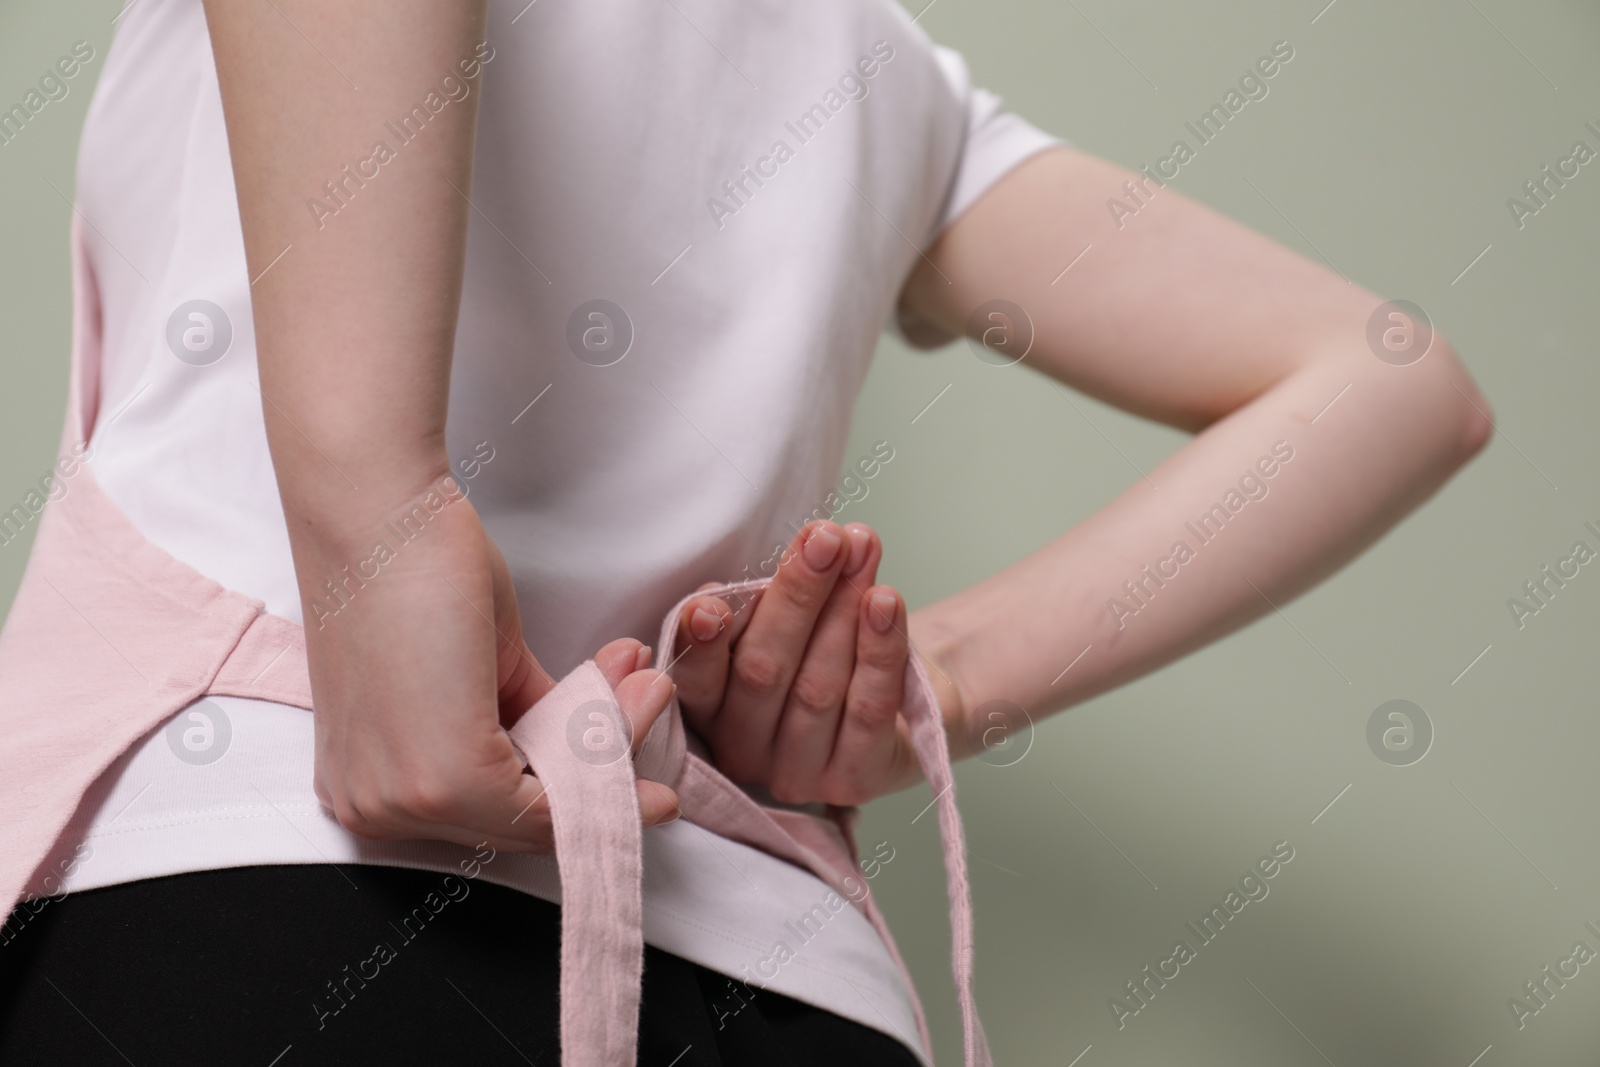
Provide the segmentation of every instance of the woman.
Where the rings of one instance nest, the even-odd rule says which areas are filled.
[[[80,161],[76,357],[82,365],[65,448],[83,442],[0,645],[7,879],[35,896],[7,924],[4,1058],[248,1059],[535,1062],[556,1052],[556,881],[549,800],[507,732],[579,662],[594,656],[641,745],[675,694],[700,752],[769,807],[831,814],[914,782],[906,662],[925,663],[955,755],[981,748],[992,700],[1045,715],[1145,673],[1269,610],[1338,568],[1429,495],[1488,440],[1488,408],[1442,338],[1413,361],[1377,359],[1366,335],[1381,300],[1164,188],[1045,136],[968,84],[964,65],[885,0],[729,8],[388,3],[142,1],[124,15],[85,132]],[[852,404],[883,325],[921,345],[982,337],[1051,378],[1198,436],[1090,519],[1008,570],[914,614],[875,575],[883,549],[870,529],[827,521],[839,466],[887,460],[842,455]],[[645,844],[645,982],[638,1051],[643,1063],[918,1062],[929,1053],[916,999],[867,897],[770,968],[770,947],[830,889],[815,873],[676,815],[679,797],[646,775],[636,786]],[[190,677],[265,631],[300,623],[315,717],[304,716],[272,656],[226,684]],[[124,549],[152,579],[114,609],[72,582]],[[676,612],[675,647],[644,648],[657,620],[698,585],[775,574],[759,603],[706,594]],[[161,605],[200,582],[234,617],[200,625]],[[120,516],[73,526],[95,492]],[[1106,213],[1110,196],[1139,204],[1134,217]]]

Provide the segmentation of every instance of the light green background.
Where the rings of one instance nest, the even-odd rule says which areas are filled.
[[[1593,317],[1600,231],[1600,166],[1589,166],[1519,232],[1504,202],[1580,137],[1598,148],[1600,9],[1577,0],[1429,0],[1214,4],[939,0],[920,20],[938,40],[963,49],[977,79],[1037,124],[1124,165],[1152,162],[1276,40],[1290,40],[1297,56],[1174,186],[1387,294],[1420,302],[1463,355],[1494,407],[1500,429],[1490,449],[1380,545],[1318,590],[1235,636],[1147,679],[1041,724],[1025,759],[1006,769],[969,762],[957,774],[974,863],[980,1000],[999,1064],[1060,1064],[1274,1064],[1592,1064],[1600,1054],[1600,961],[1587,967],[1519,1032],[1505,1001],[1587,933],[1600,916],[1595,644],[1600,578],[1587,569],[1519,633],[1505,600],[1600,520]],[[1182,438],[1080,397],[1075,408],[1026,370],[985,366],[963,346],[917,355],[886,339],[857,413],[849,457],[886,437],[898,452],[850,517],[874,523],[887,541],[886,575],[916,606],[963,587],[1038,547],[1115,495]],[[64,398],[69,319],[68,206],[46,182],[70,194],[74,149],[97,63],[0,154],[0,337],[0,497],[9,504],[51,464]],[[938,840],[925,786],[870,806],[861,839],[891,842],[896,857],[874,880],[928,1004],[941,1062],[959,1063],[959,1022],[950,990]],[[1297,850],[1262,902],[1252,904],[1121,1032],[1106,1001],[1170,947],[1277,840]],[[117,5],[102,0],[0,8],[0,100],[11,101],[80,36],[104,55]],[[1366,748],[1365,721],[1378,704],[1400,696],[1422,705],[1438,732],[1430,755],[1407,769],[1384,765]],[[0,549],[0,597],[9,602],[25,559],[22,541]]]

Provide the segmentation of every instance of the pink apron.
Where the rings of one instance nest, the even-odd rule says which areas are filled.
[[[312,709],[302,627],[265,611],[262,602],[228,590],[148,542],[101,490],[86,465],[72,474],[68,492],[45,508],[27,569],[0,640],[0,914],[9,913],[71,844],[60,835],[91,784],[136,741],[187,705],[209,694],[248,697]],[[634,779],[640,775],[674,787],[685,819],[809,870],[850,901],[860,888],[852,830],[858,810],[833,808],[829,818],[763,807],[688,748],[676,698],[630,761],[613,692],[592,660],[566,676],[513,727],[510,734],[549,793],[562,895],[561,1042],[565,1067],[630,1067],[635,1063],[642,963],[642,842]],[[936,798],[949,894],[953,971],[963,1017],[966,1067],[990,1067],[991,1059],[974,1001],[972,920],[963,839],[946,742],[935,696],[919,660],[910,658],[904,708],[917,758]],[[61,454],[86,443],[99,408],[100,323],[98,298],[75,224],[72,242],[75,292],[72,368]],[[911,987],[911,980],[871,895],[861,906]],[[693,592],[666,614],[657,659],[669,663],[680,611]],[[763,579],[705,591],[752,600],[769,582]],[[931,1049],[924,1012],[913,996],[922,1044]]]

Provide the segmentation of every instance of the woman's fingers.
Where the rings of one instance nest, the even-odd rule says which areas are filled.
[[[506,842],[498,844],[490,837],[487,843],[498,850],[527,851],[545,853],[554,852],[554,839],[549,797],[544,783],[535,776],[525,773],[519,774],[516,788],[499,815],[504,821]],[[479,843],[461,839],[459,843],[471,845]]]
[[[674,680],[663,671],[655,669],[635,669],[612,685],[618,704],[629,723],[631,750],[636,755],[650,729],[668,706],[674,692]],[[676,793],[666,785],[645,779],[636,779],[636,785],[642,825],[651,826],[677,818],[681,814]],[[648,661],[650,649],[635,642],[637,648],[635,662],[642,664]]]
[[[631,751],[636,755],[649,730],[668,705],[674,692],[673,678],[658,669],[646,669],[632,673],[613,687],[618,704],[629,723]]]
[[[416,815],[434,815],[429,821],[415,821],[383,836],[423,836],[472,845],[485,841],[499,849],[544,852],[554,849],[549,800],[543,783],[533,774],[519,772],[508,793],[489,784],[497,775],[488,773],[480,787],[466,791],[449,809],[433,811],[414,802],[407,805]],[[638,668],[649,659],[650,649],[630,637],[607,643],[594,658],[611,687],[624,717],[632,751],[636,753],[646,734],[667,707],[673,693],[672,679],[659,670]],[[639,780],[635,782],[642,825],[649,826],[676,818],[679,814],[677,794],[662,783]],[[604,730],[609,724],[602,715],[599,727]],[[508,771],[510,766],[502,761],[500,771]]]
[[[630,674],[647,666],[653,651],[635,639],[624,637],[608,642],[594,655],[594,661],[613,690]]]
[[[764,780],[771,765],[771,748],[780,715],[788,697],[789,688],[799,669],[814,625],[850,555],[848,536],[836,523],[821,521],[806,526],[790,545],[791,552],[753,610],[748,626],[733,648],[728,684],[723,706],[709,726],[709,734],[724,773],[738,783]]]
[[[420,768],[377,786],[364,782],[353,788],[329,788],[334,812],[342,826],[361,837],[386,840],[444,840],[467,846],[487,842],[499,850],[550,852],[552,847],[548,802],[542,782],[524,771],[507,734],[502,731],[471,746],[480,756],[465,767],[446,768],[446,775],[439,778]]]
[[[515,790],[505,794],[464,798],[466,805],[451,812],[452,817],[442,821],[407,820],[402,822],[348,826],[360,836],[378,839],[417,839],[444,840],[471,847],[486,843],[500,851],[551,853],[555,848],[550,802],[544,783],[532,774],[518,774]],[[681,813],[676,792],[661,783],[640,779],[635,782],[642,826],[648,827],[677,819]]]
[[[893,588],[881,585],[873,587],[860,602],[855,665],[837,738],[824,778],[826,794],[830,802],[845,805],[865,803],[905,777],[903,766],[911,755],[897,723],[904,696],[904,677],[910,651],[906,631],[906,610],[902,599]]]
[[[675,820],[682,815],[678,796],[671,788],[658,782],[646,779],[638,779],[636,783],[641,814],[642,825],[646,827],[658,825]]]
[[[734,619],[732,610],[720,597],[700,596],[686,604],[679,618],[676,651],[663,667],[669,664],[673,680],[677,683],[679,703],[689,724],[704,734],[722,704],[727,684]]]
[[[858,523],[846,527],[850,555],[814,626],[801,665],[791,685],[776,732],[769,789],[777,800],[794,803],[816,799],[822,774],[829,761],[856,661],[858,620],[862,599],[874,582],[882,546],[871,528]]]

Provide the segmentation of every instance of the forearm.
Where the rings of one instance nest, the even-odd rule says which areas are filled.
[[[987,700],[1015,701],[1037,718],[1134,679],[1279,607],[1347,562],[1431,494],[1484,443],[1490,427],[1475,388],[1441,339],[1420,363],[1398,368],[1375,359],[1358,338],[1317,354],[1272,388],[1217,422],[1082,524],[1003,572],[912,615],[912,637],[956,689],[967,725],[952,732],[956,750],[974,751],[987,725],[976,713]]]
[[[463,66],[483,39],[485,3],[370,0],[329,5],[300,0],[211,0],[206,5],[223,99],[250,275],[257,356],[268,440],[299,564],[313,544],[361,544],[365,532],[448,471],[444,434],[451,355],[463,272],[478,82]],[[458,89],[407,143],[389,128],[433,92],[437,101],[446,75]],[[375,161],[380,141],[387,150],[387,161]]]

